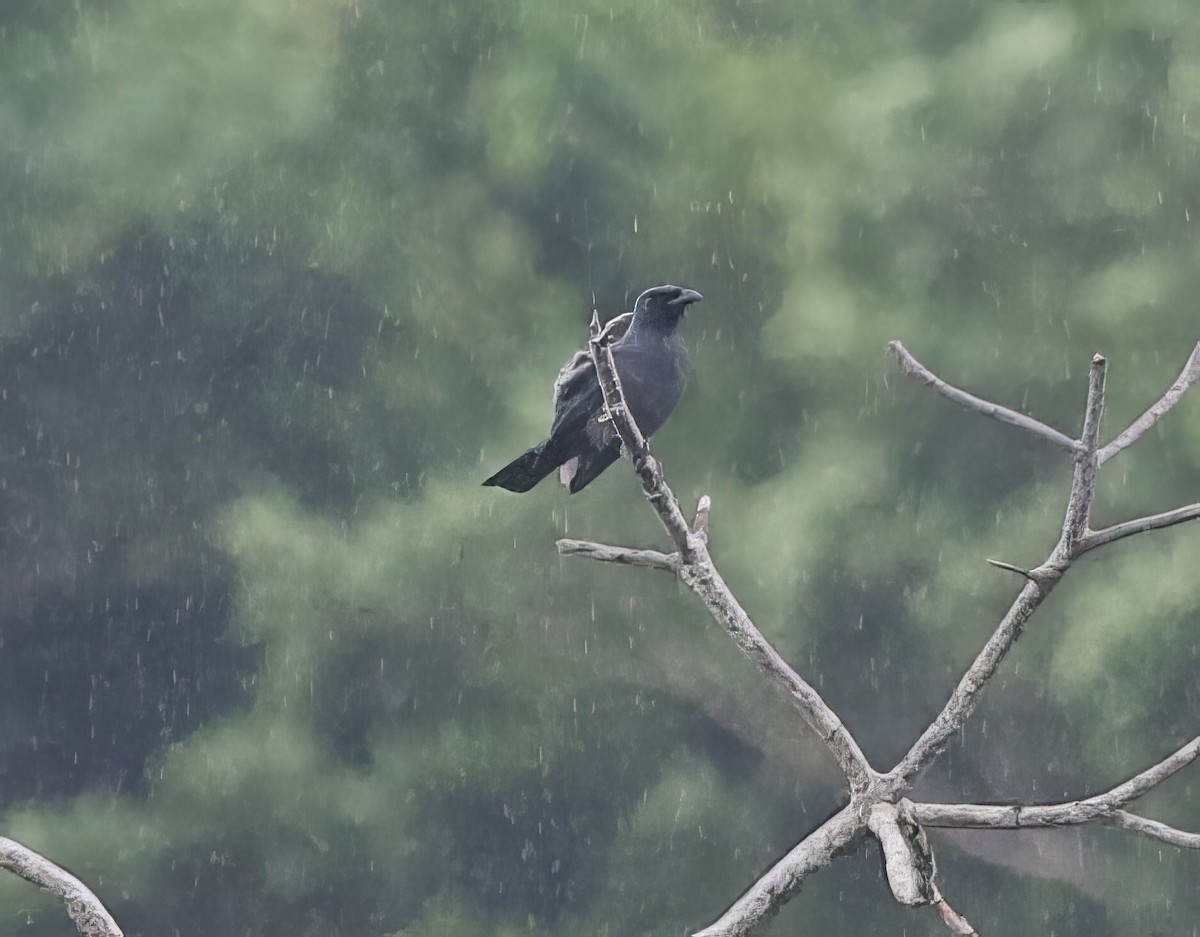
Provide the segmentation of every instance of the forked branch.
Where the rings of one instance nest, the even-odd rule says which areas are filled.
[[[891,789],[897,792],[905,788],[933,759],[962,727],[973,710],[981,693],[1023,630],[1026,622],[1062,577],[1075,557],[1081,553],[1080,542],[1086,534],[1095,490],[1099,430],[1104,405],[1105,359],[1097,354],[1091,364],[1082,438],[1074,450],[1074,467],[1070,494],[1059,541],[1043,563],[1031,571],[1020,570],[1028,580],[991,636],[961,679],[942,710],[901,761],[886,777]],[[932,374],[895,341],[891,346],[894,352],[898,346],[923,374]],[[1014,569],[1011,564],[994,564]]]
[[[897,341],[888,345],[905,373],[962,406],[1020,428],[1072,454],[1072,482],[1058,542],[1042,564],[1029,570],[1002,561],[989,561],[1026,579],[1016,598],[935,719],[896,766],[884,776],[874,771],[852,735],[816,691],[785,662],[755,627],[717,571],[707,549],[710,499],[703,497],[690,527],[625,403],[607,338],[594,316],[590,349],[609,418],[631,457],[646,494],[675,545],[677,552],[667,553],[560,539],[561,554],[672,571],[697,594],[734,640],[769,677],[787,690],[802,716],[829,748],[848,780],[850,803],[803,839],[698,937],[733,937],[753,932],[796,892],[808,875],[872,836],[880,843],[893,896],[906,905],[931,904],[950,933],[964,937],[976,934],[969,922],[946,902],[934,880],[933,856],[922,832],[925,826],[1003,828],[1059,826],[1095,820],[1150,835],[1178,846],[1200,849],[1200,836],[1125,811],[1122,807],[1200,756],[1200,736],[1168,758],[1102,795],[1063,804],[1009,807],[909,803],[902,795],[966,722],[985,687],[1037,608],[1080,554],[1126,537],[1200,517],[1200,503],[1094,531],[1089,526],[1100,464],[1137,439],[1173,405],[1200,374],[1200,344],[1181,375],[1164,397],[1107,447],[1099,445],[1105,393],[1106,360],[1098,354],[1092,359],[1081,436],[1076,440],[1028,416],[969,394],[940,379]]]
[[[961,406],[973,410],[991,418],[1025,430],[1069,452],[1079,451],[1080,443],[1059,431],[1025,414],[975,396],[943,380],[918,361],[899,340],[895,340],[889,343],[888,347],[905,375],[927,386]]]
[[[853,736],[817,691],[784,660],[759,630],[726,585],[707,551],[707,528],[710,500],[701,498],[695,529],[689,527],[659,465],[626,405],[607,336],[593,314],[589,349],[604,398],[606,413],[632,460],[644,491],[678,550],[678,554],[664,555],[581,541],[560,540],[557,547],[562,555],[585,555],[614,562],[632,563],[671,569],[704,603],[738,645],[770,679],[785,690],[808,725],[815,731],[838,763],[852,791],[866,790],[878,777]]]
[[[1095,548],[1132,535],[1171,526],[1200,517],[1200,503],[1194,503],[1174,510],[1155,515],[1142,517],[1110,526],[1097,531],[1089,531],[1078,545],[1078,552],[1082,553]]]
[[[1123,783],[1101,794],[1075,801],[1042,805],[994,805],[913,803],[909,805],[912,815],[925,826],[960,828],[1014,829],[1077,825],[1096,819],[1111,819],[1114,824],[1137,830],[1138,824],[1129,819],[1136,816],[1120,809],[1131,801],[1143,795],[1194,761],[1200,754],[1200,735],[1187,743],[1167,758]],[[1194,837],[1200,842],[1200,836],[1138,817],[1144,824],[1154,824],[1158,831],[1169,830],[1181,837]],[[1137,831],[1155,835],[1149,827]]]

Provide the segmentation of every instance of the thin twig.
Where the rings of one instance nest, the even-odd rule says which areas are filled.
[[[711,498],[706,494],[701,496],[698,502],[696,514],[692,529],[695,534],[704,538],[707,543],[711,504]]]
[[[1124,522],[1096,531],[1089,531],[1078,546],[1078,552],[1081,553],[1126,537],[1151,530],[1164,528],[1195,519],[1200,518],[1200,503],[1194,503],[1174,510],[1155,515],[1143,517]]]
[[[94,893],[77,878],[42,855],[12,839],[0,836],[0,866],[39,886],[62,900],[81,937],[123,937],[123,932]]]
[[[1200,757],[1200,736],[1197,736],[1160,762],[1108,791],[1079,802],[1087,808],[1106,811],[1123,806],[1146,793]]]
[[[943,922],[955,937],[978,937],[977,932],[966,918],[960,914],[938,893],[933,904]]]
[[[1192,383],[1200,379],[1200,343],[1196,344],[1178,378],[1159,400],[1108,444],[1102,448],[1099,454],[1099,463],[1103,464],[1115,455],[1135,442],[1177,403]]]
[[[1084,448],[1075,455],[1073,476],[1062,536],[1056,549],[1058,563],[1065,567],[1077,554],[1077,547],[1088,531],[1098,468],[1099,437],[1105,400],[1106,359],[1100,353],[1093,356],[1089,372],[1089,387],[1081,439]]]
[[[1082,447],[1078,441],[1029,416],[975,396],[952,385],[940,378],[918,361],[900,341],[891,341],[887,346],[906,375],[933,388],[937,392],[963,407],[974,410],[996,420],[1021,428],[1069,452],[1077,452]]]
[[[1184,831],[1160,822],[1142,817],[1124,810],[1117,810],[1101,818],[1104,823],[1152,837],[1181,848],[1200,849],[1200,832]]]
[[[1036,581],[1030,571],[1018,566],[994,559],[988,558],[986,562],[998,568],[1019,574],[1027,580]]]
[[[680,564],[679,553],[667,554],[655,550],[630,548],[564,538],[557,541],[556,546],[560,556],[581,556],[603,562],[609,562],[621,565],[641,566],[677,572]]]

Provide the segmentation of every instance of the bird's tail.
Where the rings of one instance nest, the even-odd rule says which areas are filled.
[[[604,449],[590,451],[578,459],[573,461],[572,470],[569,474],[564,474],[563,483],[568,486],[569,493],[573,494],[580,491],[620,457],[621,450],[619,445],[611,445]]]
[[[554,458],[553,454],[546,452],[547,440],[530,449],[483,482],[484,486],[498,486],[514,492],[526,492],[557,468],[561,460]]]

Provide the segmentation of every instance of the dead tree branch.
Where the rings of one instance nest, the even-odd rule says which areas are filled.
[[[666,554],[656,550],[627,548],[564,538],[557,542],[558,553],[565,556],[582,556],[599,561],[622,565],[641,566],[665,570],[677,573],[680,565],[679,553]]]
[[[123,932],[94,893],[76,877],[33,850],[12,839],[0,836],[0,866],[37,885],[62,900],[81,937],[123,937]]]
[[[1116,810],[1100,819],[1107,824],[1143,834],[1181,848],[1200,849],[1200,832],[1183,831],[1169,825],[1122,810]]]
[[[1159,400],[1107,445],[1102,448],[1099,454],[1099,461],[1102,465],[1119,452],[1134,443],[1178,402],[1191,384],[1200,378],[1200,341],[1194,348],[1178,378]]]
[[[1200,374],[1200,344],[1175,384],[1155,406],[1103,450],[1099,442],[1105,399],[1106,360],[1097,354],[1091,363],[1081,436],[1075,440],[1030,417],[966,393],[936,376],[898,342],[888,344],[905,373],[960,405],[1022,429],[1073,454],[1072,479],[1059,540],[1045,560],[1033,570],[991,559],[992,564],[1021,574],[1026,581],[984,647],[958,683],[944,707],[899,763],[884,775],[876,772],[849,731],[816,691],[767,642],[722,579],[707,550],[710,498],[702,497],[690,528],[646,441],[626,407],[607,336],[593,316],[590,352],[605,400],[606,414],[630,455],[645,492],[678,551],[666,553],[573,540],[559,540],[559,553],[623,564],[673,571],[702,601],[740,647],[770,679],[787,690],[803,719],[823,739],[848,781],[849,803],[807,836],[744,893],[716,922],[698,933],[696,937],[734,937],[754,932],[798,891],[808,875],[872,837],[881,845],[889,884],[897,901],[907,905],[931,904],[952,934],[971,937],[975,929],[942,897],[935,880],[933,855],[924,835],[924,827],[1026,828],[1069,825],[1094,820],[1140,832],[1181,847],[1200,848],[1200,836],[1125,811],[1122,807],[1200,757],[1200,736],[1158,764],[1102,795],[1062,804],[1017,806],[913,804],[902,796],[966,722],[981,694],[1033,613],[1080,554],[1134,534],[1200,518],[1200,503],[1094,531],[1089,527],[1099,468],[1107,458],[1131,444],[1170,409]]]
[[[1166,759],[1106,792],[1085,799],[1048,805],[996,805],[910,803],[911,812],[922,825],[933,827],[992,829],[1040,828],[1083,824],[1094,819],[1106,819],[1119,813],[1128,818],[1136,818],[1119,808],[1146,793],[1194,761],[1200,754],[1200,735],[1187,743]],[[1138,823],[1120,819],[1112,822],[1129,829],[1137,829]],[[1136,816],[1137,821],[1147,824],[1157,823]],[[1198,835],[1172,830],[1185,837]],[[1171,830],[1163,824],[1156,824],[1159,828]]]
[[[1094,496],[1100,423],[1103,410],[1106,362],[1102,356],[1096,354],[1091,364],[1082,438],[1075,449],[1074,468],[1070,494],[1059,541],[1045,561],[1038,567],[1025,574],[1027,581],[994,632],[961,680],[942,710],[902,760],[886,777],[894,792],[903,789],[928,765],[962,727],[974,708],[979,696],[1022,631],[1026,622],[1062,577],[1075,557],[1083,552],[1079,544],[1086,534]],[[923,374],[933,373],[917,363]],[[910,361],[916,361],[905,351]]]
[[[921,831],[911,820],[911,812],[890,802],[882,801],[872,805],[867,814],[867,827],[879,842],[883,856],[886,876],[894,898],[901,904],[915,906],[929,903],[932,897],[933,881],[933,862],[927,843],[917,841]],[[924,868],[928,868],[928,874],[922,874]]]
[[[678,550],[678,562],[659,554],[645,564],[671,569],[701,599],[742,650],[792,699],[806,723],[816,732],[836,759],[852,791],[866,790],[877,776],[855,739],[820,695],[778,653],[757,628],[730,591],[711,560],[706,546],[708,507],[702,499],[697,515],[697,530],[690,529],[644,437],[625,404],[608,337],[599,327],[598,317],[593,315],[589,348],[603,395],[607,414],[632,460],[644,491]],[[559,541],[558,550],[563,555],[587,555],[612,560],[619,555],[630,561],[629,549],[579,541]]]
[[[977,933],[969,921],[948,904],[942,896],[938,894],[933,904],[943,922],[955,937],[978,937]]]
[[[836,857],[848,851],[867,837],[866,823],[853,803],[842,809],[811,833],[779,861],[746,892],[712,925],[696,933],[693,937],[739,937],[751,933],[771,917],[797,892],[808,875],[827,865]]]
[[[900,341],[892,341],[887,345],[905,375],[927,386],[961,406],[1002,422],[1018,427],[1040,437],[1069,452],[1076,452],[1080,447],[1079,442],[1027,415],[977,397],[950,384],[939,377],[915,359]]]
[[[1148,531],[1167,527],[1200,517],[1200,503],[1194,503],[1171,511],[1127,521],[1096,531],[1089,531],[1080,543],[1078,552],[1082,553],[1125,537]]]

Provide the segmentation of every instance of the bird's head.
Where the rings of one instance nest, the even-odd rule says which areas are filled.
[[[634,305],[635,318],[646,323],[676,324],[682,316],[688,305],[701,301],[703,297],[700,293],[694,290],[671,285],[663,285],[646,290],[637,299]]]

